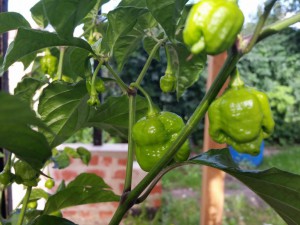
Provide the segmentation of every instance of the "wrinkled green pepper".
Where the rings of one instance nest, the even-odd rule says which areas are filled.
[[[237,151],[241,153],[246,153],[252,155],[257,155],[260,151],[260,146],[263,139],[269,137],[272,133],[275,125],[267,96],[266,94],[250,87],[245,86],[243,81],[239,77],[238,70],[232,79],[228,89],[224,93],[224,94],[213,102],[209,108],[208,113],[210,125],[209,129],[209,133],[213,140],[219,143],[226,143],[232,146]]]
[[[41,69],[44,73],[49,75],[53,78],[57,70],[57,58],[54,56],[50,54],[52,53],[48,50],[46,50],[45,55],[40,60]]]
[[[189,46],[192,53],[197,54],[203,51],[211,55],[215,55],[223,52],[233,45],[234,42],[243,25],[244,20],[244,16],[234,0],[202,0],[193,6],[188,16],[183,33],[183,38],[186,45]]]
[[[176,80],[177,80],[175,76],[174,75],[166,74],[160,78],[160,87],[162,91],[166,93],[173,92],[176,90]]]
[[[172,112],[160,111],[154,107],[152,102],[149,96],[146,97],[149,103],[149,108],[148,112],[146,116],[142,118],[134,124],[132,136],[135,144],[135,152],[137,161],[142,169],[147,172],[151,170],[154,165],[161,159],[172,144],[178,136],[181,131],[185,125],[181,117]],[[173,159],[177,162],[185,161],[189,157],[190,151],[188,140],[187,140],[176,153]]]

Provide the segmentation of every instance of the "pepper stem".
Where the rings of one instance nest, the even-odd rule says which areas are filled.
[[[229,82],[229,87],[240,88],[244,86],[244,81],[241,79],[239,71],[237,69],[237,67],[231,76],[230,83]]]
[[[167,61],[167,67],[165,73],[166,76],[171,76],[173,75],[172,62],[171,56],[169,50],[169,46],[167,45],[165,45],[165,50]]]
[[[65,47],[60,47],[60,52],[59,61],[58,68],[57,72],[58,80],[62,80],[62,76],[63,60],[65,51]]]
[[[129,86],[136,87],[139,91],[143,92],[142,93],[146,98],[148,102],[148,109],[147,116],[153,116],[158,114],[158,111],[154,105],[152,100],[148,93],[139,85],[137,83],[133,83]]]

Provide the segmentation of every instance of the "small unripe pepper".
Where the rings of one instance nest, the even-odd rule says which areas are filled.
[[[176,89],[176,77],[173,75],[166,74],[160,78],[160,87],[162,91],[166,93],[175,91]]]
[[[211,55],[215,55],[223,52],[233,45],[234,42],[243,25],[244,17],[242,12],[237,5],[235,0],[202,0],[193,6],[188,16],[183,34],[183,38],[186,45],[189,46],[192,53],[197,54],[203,51]]]
[[[162,158],[168,149],[172,144],[178,136],[180,132],[185,125],[181,117],[173,113],[169,112],[161,112],[153,106],[152,102],[149,96],[147,97],[149,104],[149,109],[147,115],[139,120],[133,127],[133,138],[135,145],[135,152],[137,161],[141,167],[145,171],[150,171],[155,164]],[[188,141],[186,141],[181,147],[175,155],[174,160],[178,162],[185,161],[189,157],[190,151]]]
[[[170,48],[167,44],[165,47],[165,51],[167,60],[167,67],[164,76],[163,75],[160,79],[160,87],[162,91],[166,93],[170,92],[174,92],[176,89],[177,80],[176,77],[176,69],[174,68],[173,61],[170,54]]]
[[[266,94],[250,87],[245,86],[242,80],[240,79],[238,71],[237,71],[232,79],[228,89],[224,93],[224,94],[213,102],[209,108],[208,113],[210,125],[209,128],[209,133],[213,140],[219,143],[226,143],[232,146],[237,151],[241,153],[246,153],[252,155],[257,155],[260,151],[260,146],[263,139],[269,137],[272,133],[275,125],[267,96]]]
[[[44,56],[40,59],[40,63],[42,71],[46,74],[50,75],[52,77],[54,76],[57,70],[57,58],[55,56],[51,55],[51,52],[47,49],[45,52],[45,56]]]

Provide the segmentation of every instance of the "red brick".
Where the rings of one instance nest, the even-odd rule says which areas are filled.
[[[53,175],[52,175],[55,180],[59,180],[62,179],[61,175],[62,175],[60,170],[54,170],[53,173]]]
[[[90,216],[90,212],[88,211],[79,210],[81,211],[79,213],[81,217],[89,217]]]
[[[124,188],[124,184],[119,184],[119,189],[120,193],[122,193]]]
[[[161,185],[157,185],[152,189],[151,194],[161,193],[162,191],[162,186]]]
[[[110,218],[113,216],[113,211],[101,211],[100,210],[99,215],[101,219]]]
[[[70,180],[74,179],[78,174],[77,172],[72,170],[66,169],[64,170],[62,170],[62,178],[67,181]]]
[[[69,217],[73,216],[77,214],[77,211],[73,210],[63,210],[63,212],[62,212],[64,217]]]
[[[103,178],[105,177],[105,171],[97,169],[90,169],[85,171],[88,173],[93,173]]]
[[[97,155],[93,155],[90,161],[89,165],[98,165],[99,163],[99,156]]]
[[[119,202],[111,202],[111,205],[115,208],[117,208],[119,204]],[[123,184],[122,186],[122,191],[123,189]]]
[[[126,171],[124,170],[117,170],[115,173],[113,178],[120,179],[124,179],[126,176]]]
[[[153,203],[153,206],[157,208],[161,206],[161,199],[155,199]]]
[[[118,159],[118,165],[122,166],[126,166],[127,162],[127,159]]]
[[[109,166],[112,162],[112,157],[103,157],[103,163],[105,166]]]

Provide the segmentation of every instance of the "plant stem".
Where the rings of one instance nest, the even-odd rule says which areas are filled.
[[[268,26],[262,30],[257,41],[258,42],[264,39],[269,36],[279,32],[280,31],[298,22],[300,22],[300,13],[298,13],[293,16],[290,17],[276,22]]]
[[[60,47],[60,52],[59,61],[58,68],[57,72],[58,80],[62,80],[62,73],[63,61],[65,49],[65,47]]]
[[[95,24],[93,24],[89,26],[79,37],[80,39],[82,37],[89,32],[95,27]]]
[[[161,40],[154,46],[154,47],[151,52],[144,66],[135,83],[138,85],[140,85],[149,67],[151,63],[151,62],[160,46],[167,40],[166,38]]]
[[[96,92],[95,85],[96,79],[98,75],[99,71],[101,68],[103,64],[103,61],[99,61],[99,62],[94,72],[92,77],[91,88],[91,95],[93,94],[97,95],[97,90]]]
[[[108,63],[107,62],[104,64],[109,71],[112,75],[123,92],[126,93],[130,92],[130,89],[129,88],[118,75]]]
[[[138,204],[144,201],[148,196],[151,192],[152,190],[158,182],[166,173],[175,168],[181,166],[188,164],[190,164],[186,161],[184,162],[176,163],[169,165],[171,166],[166,167],[156,176],[148,187],[146,191],[137,199],[136,204]]]
[[[171,56],[169,50],[169,46],[167,45],[165,45],[165,51],[167,59],[167,67],[165,73],[167,76],[170,75],[172,75],[173,70],[172,67],[173,67],[172,62]]]
[[[253,34],[250,40],[245,49],[242,49],[242,52],[245,54],[251,51],[251,50],[257,41],[257,40],[264,25],[267,19],[272,8],[277,0],[270,0],[266,3],[263,14],[260,17],[258,22],[256,26]]]
[[[132,175],[133,164],[134,150],[134,145],[132,135],[132,129],[135,122],[136,101],[136,96],[134,95],[129,95],[129,117],[128,140],[128,153],[126,169],[126,174],[124,188],[123,194],[129,191],[131,191]]]
[[[159,112],[158,111],[155,107],[151,98],[147,92],[139,85],[135,83],[132,83],[131,86],[138,88],[138,90],[142,92],[142,94],[146,97],[148,104],[148,109],[147,116],[150,116],[155,115]]]
[[[27,206],[30,196],[32,188],[32,186],[28,186],[26,192],[26,193],[23,200],[22,207],[19,217],[17,225],[22,225],[24,218]]]

